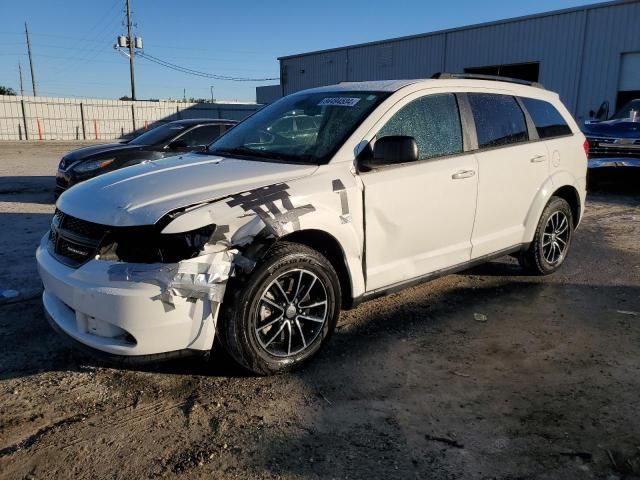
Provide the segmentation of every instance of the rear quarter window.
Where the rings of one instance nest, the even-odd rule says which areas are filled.
[[[551,103],[541,100],[529,98],[520,98],[533,121],[537,132],[540,139],[550,138],[572,134],[571,129],[558,111]]]
[[[469,93],[468,96],[475,123],[479,148],[489,148],[509,145],[527,141],[528,133],[524,114],[515,98],[507,95],[473,93]]]

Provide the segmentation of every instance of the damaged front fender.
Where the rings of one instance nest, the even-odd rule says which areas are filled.
[[[276,184],[228,197],[222,200],[187,210],[179,214],[162,230],[161,234],[168,235],[189,232],[206,225],[215,224],[214,232],[198,256],[175,263],[121,263],[112,265],[109,270],[109,279],[117,281],[147,282],[161,286],[163,300],[172,303],[174,297],[206,299],[219,304],[223,301],[227,280],[235,274],[236,267],[248,272],[253,269],[260,247],[267,247],[279,238],[300,229],[300,217],[315,210],[312,205],[293,206],[286,184]]]

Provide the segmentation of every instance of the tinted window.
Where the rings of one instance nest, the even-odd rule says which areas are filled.
[[[524,115],[515,98],[510,96],[502,95],[469,93],[468,96],[475,121],[479,147],[484,148],[508,145],[528,140],[528,134]]]
[[[640,100],[632,100],[632,101],[623,106],[617,113],[613,115],[612,119],[628,119],[634,121],[638,121],[632,119],[640,117]]]
[[[279,134],[283,134],[291,132],[294,130],[293,118],[290,117],[280,120],[266,130]]]
[[[420,159],[425,159],[453,154],[462,152],[463,144],[460,119],[456,100],[454,94],[444,94],[440,95],[429,95],[413,101],[398,111],[378,133],[377,138],[395,135],[405,135],[414,137],[418,146]]]
[[[314,121],[313,121],[311,117],[302,117],[302,116],[296,118],[297,129],[300,130],[312,130],[317,129],[317,127]]]
[[[186,130],[185,126],[180,124],[170,123],[168,124],[162,125],[152,129],[142,134],[129,142],[130,144],[137,145],[157,145],[167,143],[182,132]]]
[[[390,95],[386,92],[340,91],[329,91],[296,93],[283,98],[265,107],[249,117],[219,138],[208,150],[211,154],[232,156],[257,160],[313,164],[322,164],[327,163],[353,132],[383,100]],[[313,118],[313,128],[300,130],[295,129],[293,120],[302,116]]]
[[[205,145],[208,145],[221,135],[221,129],[219,125],[208,125],[198,127],[188,132],[179,138],[178,140],[185,142],[187,147],[193,147]]]
[[[562,116],[553,105],[545,101],[528,98],[520,98],[532,119],[535,125],[538,135],[542,139],[572,134],[571,130]]]

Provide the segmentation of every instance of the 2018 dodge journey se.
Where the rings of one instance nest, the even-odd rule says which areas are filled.
[[[93,178],[62,194],[49,232],[43,237],[36,255],[44,286],[43,301],[51,325],[62,334],[91,349],[115,358],[147,359],[211,350],[215,335],[236,362],[259,375],[291,369],[316,354],[331,335],[340,311],[376,296],[507,254],[516,255],[528,273],[545,275],[553,272],[564,263],[584,209],[587,160],[585,138],[557,95],[537,85],[442,74],[437,79],[346,83],[294,93],[262,109],[227,133],[204,151],[138,165]],[[313,118],[304,136],[272,128],[281,118]]]

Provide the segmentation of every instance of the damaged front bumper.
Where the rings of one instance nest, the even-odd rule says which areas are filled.
[[[44,236],[36,253],[39,272],[44,285],[43,302],[46,312],[57,328],[73,339],[93,349],[119,356],[142,356],[187,350],[208,351],[212,347],[218,310],[229,270],[229,262],[225,262],[227,253],[208,253],[209,268],[203,270],[202,263],[192,262],[184,267],[184,262],[154,266],[98,260],[91,260],[77,268],[66,266],[55,258],[48,248],[48,235]],[[211,260],[222,258],[219,264]]]

